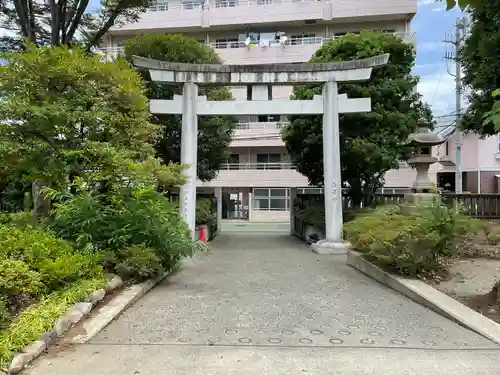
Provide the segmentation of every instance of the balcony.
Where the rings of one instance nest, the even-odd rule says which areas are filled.
[[[309,60],[323,44],[335,38],[334,36],[328,38],[320,37],[314,37],[294,38],[284,41],[271,40],[269,41],[260,41],[254,44],[243,41],[230,41],[211,43],[210,46],[214,48],[225,64],[231,64],[239,65],[260,64],[285,63],[292,63],[305,62]],[[415,33],[396,33],[392,33],[409,43],[416,44]]]
[[[211,181],[205,182],[199,182],[199,186],[210,187],[302,187],[308,185],[308,179],[295,170],[295,166],[287,161],[281,163],[248,163],[226,164],[222,165],[217,178]]]
[[[302,21],[307,20],[329,20],[365,17],[400,20],[404,20],[409,15],[415,14],[417,9],[417,0],[380,0],[376,1],[368,0],[342,1],[312,0],[157,0],[146,13],[141,14],[137,22],[111,28],[111,34],[128,33],[145,30],[168,31],[180,31],[187,28],[207,28],[213,26],[240,25]]]
[[[284,146],[284,143],[281,138],[280,133],[281,128],[287,124],[286,122],[246,122],[237,124],[231,145],[231,147],[267,147]]]

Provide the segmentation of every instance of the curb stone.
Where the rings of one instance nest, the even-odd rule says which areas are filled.
[[[348,265],[398,292],[414,301],[463,326],[500,345],[500,324],[497,323],[482,315],[420,280],[405,278],[389,274],[370,262],[363,258],[361,253],[352,250],[348,252]]]
[[[91,293],[84,302],[76,302],[70,310],[58,318],[54,323],[53,330],[42,334],[39,340],[33,342],[22,349],[21,353],[16,354],[9,365],[7,374],[16,374],[23,370],[27,365],[43,353],[47,348],[47,346],[56,342],[58,337],[62,336],[74,326],[87,316],[95,305],[104,299],[107,294],[123,286],[123,281],[118,275],[111,275],[110,279],[107,283],[104,289],[99,289]],[[148,282],[136,286],[140,288]],[[151,289],[156,283],[147,289]]]
[[[99,302],[103,300],[107,294],[123,286],[123,281],[118,275],[112,275],[104,288],[99,289],[93,292],[82,302],[75,303],[71,309],[55,321],[53,331],[47,332],[41,335],[40,339],[26,346],[21,353],[15,355],[10,364],[6,374],[0,369],[0,375],[9,375],[18,373],[46,350],[49,345],[53,343],[77,323],[83,320]],[[157,278],[138,284],[129,287],[109,301],[108,304],[100,308],[97,314],[83,322],[83,327],[86,333],[81,335],[76,336],[71,339],[72,344],[84,343],[88,341],[103,329],[129,307],[167,277],[170,273],[165,273]],[[177,269],[192,266],[195,262],[196,255],[192,258],[184,258]]]

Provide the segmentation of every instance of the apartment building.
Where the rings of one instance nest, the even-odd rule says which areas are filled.
[[[108,53],[120,53],[124,42],[137,34],[156,33],[181,33],[213,47],[226,64],[262,64],[306,62],[323,43],[333,38],[367,29],[373,29],[395,34],[410,42],[415,42],[410,29],[410,22],[417,9],[417,0],[158,0],[137,22],[113,28],[106,37],[103,50]],[[280,136],[280,129],[287,121],[283,116],[241,116],[231,146],[231,155],[227,164],[223,165],[217,178],[209,182],[199,182],[199,193],[222,192],[223,218],[257,221],[288,221],[290,208],[289,187],[307,187],[308,180],[293,168]],[[273,87],[272,99],[287,98],[292,90],[289,86]],[[247,96],[247,87],[231,87],[234,99],[245,100]]]
[[[462,192],[482,194],[500,193],[500,134],[482,138],[475,134],[463,134],[461,138],[461,159],[462,181]],[[439,135],[446,139],[445,143],[433,148],[432,153],[439,161],[431,165],[429,169],[429,177],[438,187],[448,191],[455,191],[456,157],[456,149],[457,133],[453,125],[441,130]],[[403,162],[399,169],[388,171],[385,176],[385,183],[384,190],[389,191],[398,191],[407,190],[414,182],[417,172]]]

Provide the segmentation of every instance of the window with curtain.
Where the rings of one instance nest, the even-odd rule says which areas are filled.
[[[253,191],[253,209],[263,211],[290,211],[289,202],[289,188],[254,188]]]

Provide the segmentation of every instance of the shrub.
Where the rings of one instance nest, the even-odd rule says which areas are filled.
[[[40,335],[51,330],[55,320],[60,316],[68,311],[71,306],[76,302],[82,301],[93,291],[103,286],[106,282],[103,275],[94,278],[78,280],[73,283],[66,288],[42,297],[38,302],[28,307],[12,320],[11,324],[7,328],[0,332],[0,369],[7,365],[14,352],[18,352],[28,344],[35,340],[39,339]]]
[[[14,304],[21,294],[35,295],[39,293],[43,288],[40,275],[38,272],[30,270],[29,266],[24,262],[20,260],[8,259],[0,260],[0,295],[5,297],[9,300],[10,304]]]
[[[214,224],[216,220],[216,216],[212,211],[212,200],[208,198],[198,198],[196,202],[196,225],[210,225]]]
[[[91,243],[95,251],[110,251],[116,253],[130,246],[143,244],[153,249],[160,260],[165,270],[173,269],[182,257],[192,255],[196,249],[196,245],[192,240],[187,226],[180,216],[175,204],[170,203],[166,198],[151,188],[116,190],[105,195],[96,193],[86,192],[72,196],[56,205],[54,212],[49,224],[60,237],[75,243],[78,248],[83,248]]]
[[[6,297],[0,297],[0,331],[7,327],[11,320],[11,315],[9,311],[7,302],[5,298]]]
[[[295,208],[297,216],[303,221],[303,223],[319,229],[325,229],[325,216],[324,195],[303,195],[296,202]],[[343,222],[347,222],[352,220],[361,213],[367,211],[367,209],[356,208],[358,209],[351,209],[343,210]]]
[[[80,278],[87,278],[95,276],[102,272],[102,268],[98,265],[99,255],[86,252],[76,253],[70,244],[63,240],[56,238],[52,233],[30,228],[22,229],[0,224],[0,259],[15,259],[11,265],[17,264],[20,273],[24,266],[37,272],[46,291],[51,291]]]
[[[402,274],[409,275],[429,274],[433,275],[447,270],[444,260],[452,256],[456,253],[458,243],[463,239],[467,232],[474,228],[477,222],[454,209],[439,205],[435,205],[428,208],[422,208],[418,215],[407,216],[400,214],[398,207],[380,207],[345,224],[344,231],[348,240],[368,258],[383,266]]]
[[[31,212],[18,212],[14,213],[0,213],[0,224],[6,224],[22,228],[28,227],[29,226],[34,227],[38,226],[37,219],[33,216]]]
[[[106,259],[106,263],[120,276],[125,279],[132,279],[139,282],[150,278],[157,277],[163,273],[163,269],[161,261],[154,251],[154,250],[144,245],[136,245],[114,252],[108,253]]]

